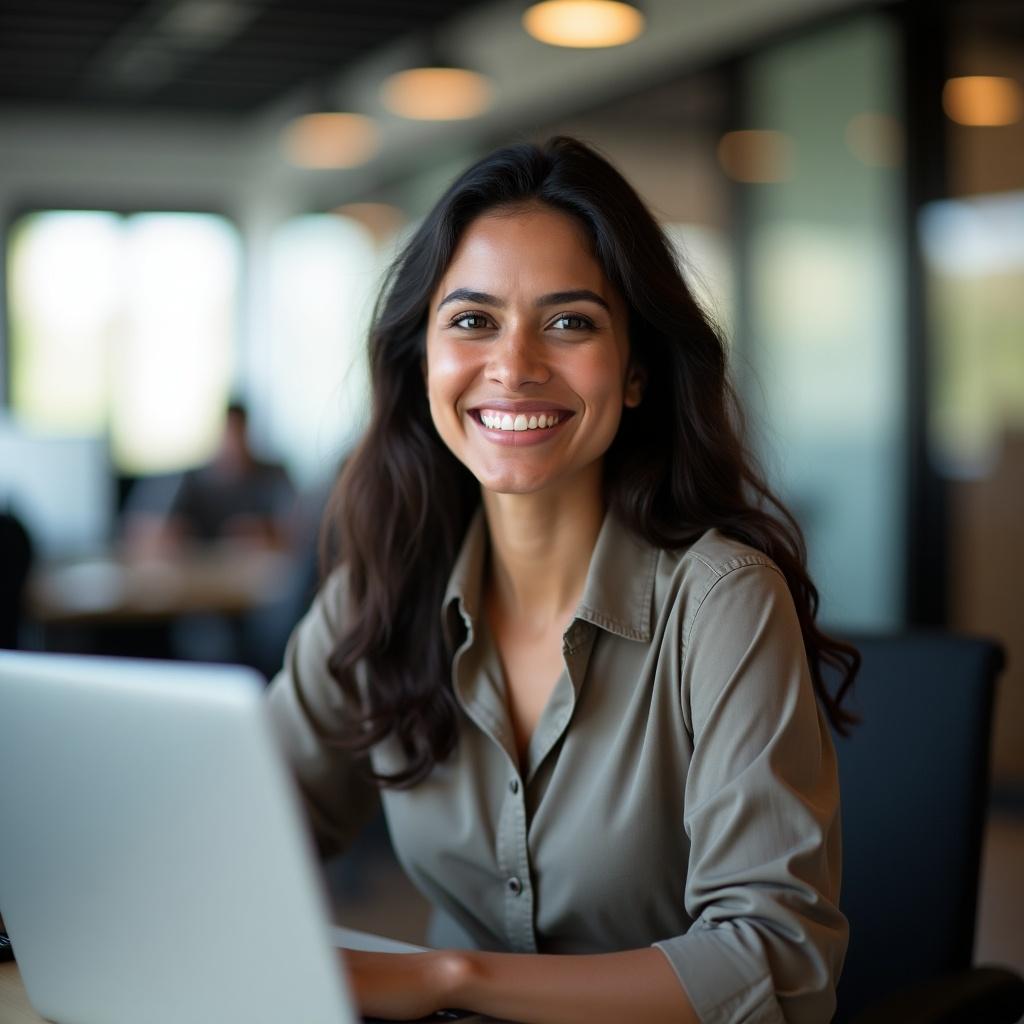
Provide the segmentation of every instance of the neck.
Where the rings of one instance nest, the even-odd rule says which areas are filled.
[[[485,491],[483,501],[491,542],[490,560],[486,590],[489,608],[504,619],[514,621],[530,632],[550,629],[555,622],[564,629],[582,596],[590,561],[605,513],[599,471],[557,489],[531,494],[501,494]]]

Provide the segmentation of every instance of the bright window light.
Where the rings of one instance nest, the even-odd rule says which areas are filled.
[[[307,487],[332,474],[339,457],[354,441],[365,424],[368,410],[368,373],[365,339],[387,252],[377,248],[368,229],[350,217],[324,214],[301,216],[280,225],[272,238],[269,298],[269,347],[260,361],[273,449],[282,453],[295,480]]]
[[[929,317],[934,344],[930,381],[930,438],[932,455],[947,476],[971,479],[994,473],[1004,442],[1024,431],[1024,270],[1024,191],[937,201],[923,208],[920,223],[928,281]]]
[[[242,252],[237,232],[224,218],[207,214],[145,213],[128,216],[92,211],[49,211],[26,215],[13,226],[9,252],[9,286],[11,409],[14,419],[37,431],[65,435],[108,434],[115,465],[124,472],[140,474],[174,470],[203,460],[214,447],[232,378],[237,331],[236,310]]]

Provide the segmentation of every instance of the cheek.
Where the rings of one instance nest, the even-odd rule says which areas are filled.
[[[446,413],[464,391],[473,378],[474,370],[465,357],[452,346],[439,342],[428,341],[425,367],[428,399],[435,418]]]
[[[591,407],[594,413],[603,416],[619,416],[623,398],[623,368],[613,354],[604,353],[577,366],[575,376],[576,388],[578,392]]]

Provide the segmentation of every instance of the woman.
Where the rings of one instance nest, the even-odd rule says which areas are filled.
[[[856,672],[856,652],[818,632],[800,530],[762,483],[737,436],[722,342],[689,293],[662,232],[629,184],[591,148],[562,136],[542,146],[511,145],[481,160],[456,180],[399,256],[384,290],[370,338],[373,411],[368,433],[344,472],[330,518],[343,559],[294,635],[269,700],[323,850],[343,848],[381,798],[398,855],[411,878],[475,948],[411,956],[345,955],[361,1007],[376,1016],[408,1017],[455,1005],[516,1021],[827,1021],[846,944],[846,924],[839,911],[838,792],[834,753],[821,708],[842,729],[848,718],[822,683],[823,664],[841,671],[840,698]]]

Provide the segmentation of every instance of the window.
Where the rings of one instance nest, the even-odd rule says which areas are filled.
[[[237,230],[221,216],[189,213],[142,213],[125,216],[103,211],[45,211],[24,215],[12,227],[8,253],[11,414],[19,425],[44,434],[108,435],[113,462],[121,471],[136,474],[170,471],[202,460],[215,446],[234,371],[241,248]]]
[[[366,338],[382,269],[391,250],[376,247],[368,230],[350,217],[328,214],[295,217],[277,227],[271,239],[265,323],[252,351],[249,378],[254,386],[272,447],[283,455],[294,478],[305,487],[331,476],[341,455],[351,446],[365,425],[368,409],[368,374]]]

